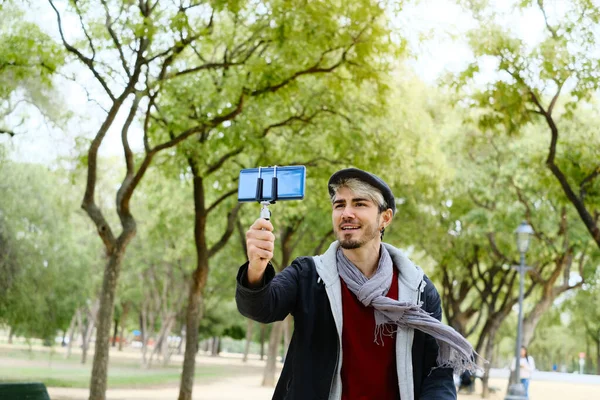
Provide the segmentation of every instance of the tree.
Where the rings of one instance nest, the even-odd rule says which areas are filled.
[[[492,58],[495,62],[496,73],[483,89],[474,88],[467,104],[479,110],[478,120],[484,129],[496,129],[501,125],[509,135],[520,133],[527,124],[540,120],[546,124],[550,137],[545,164],[552,173],[566,197],[575,209],[596,244],[600,249],[600,229],[598,225],[600,204],[599,187],[600,166],[597,153],[582,154],[577,163],[572,162],[564,140],[569,138],[564,126],[577,121],[577,115],[580,110],[595,104],[593,97],[600,85],[600,78],[597,73],[600,66],[600,58],[595,51],[598,45],[597,28],[600,21],[600,9],[589,0],[575,0],[561,3],[565,11],[551,14],[544,1],[520,1],[515,8],[521,10],[536,8],[545,25],[543,36],[539,43],[532,44],[512,34],[495,21],[497,15],[487,7],[485,1],[467,2],[479,26],[469,34],[470,45],[477,60],[455,79],[454,85],[465,88],[476,77],[484,60]],[[594,127],[587,134],[597,143],[597,135],[593,134]]]
[[[385,36],[387,31],[382,8],[370,1],[362,1],[350,7],[313,3],[296,6],[287,2],[273,1],[260,4],[265,8],[257,10],[252,4],[241,3],[236,6],[214,11],[214,17],[210,20],[218,33],[212,34],[212,30],[198,40],[204,44],[188,54],[191,66],[212,59],[212,67],[193,82],[183,77],[204,68],[200,66],[178,71],[179,78],[165,83],[162,96],[156,100],[156,111],[150,115],[149,127],[157,135],[172,139],[174,126],[184,130],[198,129],[198,134],[190,141],[179,147],[184,163],[178,173],[191,178],[194,189],[195,225],[194,236],[197,253],[197,268],[193,275],[188,300],[186,336],[186,351],[179,399],[187,399],[191,397],[198,337],[197,330],[203,307],[202,293],[208,279],[210,259],[222,251],[233,232],[239,205],[231,204],[230,197],[236,193],[235,180],[238,169],[231,169],[232,163],[248,164],[248,160],[269,164],[314,163],[316,159],[335,158],[335,153],[326,151],[333,148],[333,132],[338,135],[337,144],[341,143],[339,126],[347,124],[359,107],[346,97],[351,90],[356,93],[364,87],[370,87],[374,97],[371,101],[382,99],[379,78],[387,62],[379,56],[390,53],[394,49]],[[234,104],[231,120],[220,121],[197,128],[197,120],[213,113],[214,108]],[[212,218],[225,220],[219,233],[210,237],[206,232]],[[317,152],[317,156],[305,157],[311,150]],[[362,102],[362,112],[369,108]],[[289,144],[295,144],[293,154]]]
[[[107,256],[99,313],[96,347],[90,387],[90,399],[104,399],[110,330],[117,283],[126,249],[136,232],[136,221],[131,210],[131,198],[156,155],[194,136],[201,141],[208,139],[213,129],[238,117],[250,99],[272,94],[309,76],[326,74],[338,70],[345,72],[337,77],[340,82],[353,76],[352,70],[360,69],[365,72],[360,79],[367,80],[379,73],[371,64],[376,65],[378,57],[393,46],[387,39],[381,7],[369,1],[357,3],[345,11],[341,5],[313,4],[292,9],[288,2],[276,1],[257,5],[241,2],[204,4],[196,1],[179,5],[147,1],[134,3],[122,1],[79,1],[61,7],[49,0],[49,4],[56,14],[59,33],[65,50],[93,77],[96,86],[88,90],[107,113],[89,146],[87,154],[88,179],[82,206],[94,223],[105,247]],[[116,115],[123,111],[127,116],[120,128],[126,173],[116,194],[116,209],[122,231],[118,234],[96,202],[98,151],[109,129],[116,129]],[[190,325],[197,321],[199,295],[207,276],[207,256],[201,230],[197,228],[199,270],[194,274],[190,298]],[[211,96],[197,95],[194,109],[162,108],[179,89],[211,88]],[[184,366],[186,373],[182,375],[182,398],[190,398],[195,343],[191,342]],[[74,34],[78,41],[73,43],[64,35],[63,18],[66,12],[80,21],[79,31]],[[142,121],[143,154],[135,155],[130,144],[134,121]],[[199,208],[198,227],[206,223],[206,214],[211,208]],[[220,77],[233,76],[225,85],[212,85],[213,80],[219,81]],[[202,185],[196,186],[199,198]]]
[[[10,326],[13,332],[53,341],[58,331],[65,332],[77,308],[86,302],[92,292],[92,278],[82,282],[80,275],[93,276],[93,252],[97,251],[86,233],[88,227],[81,215],[70,213],[75,200],[62,192],[62,188],[69,185],[69,176],[64,170],[50,171],[43,166],[18,163],[6,160],[0,164],[0,177],[3,195],[0,199],[0,238],[3,242],[0,251],[0,320]]]
[[[162,363],[167,364],[171,355],[168,340],[182,313],[187,283],[191,274],[189,270],[193,259],[193,247],[189,241],[180,239],[186,236],[193,225],[193,216],[190,196],[191,188],[189,182],[183,179],[175,180],[166,175],[164,170],[157,166],[149,170],[149,179],[143,182],[135,199],[136,207],[141,214],[147,216],[140,222],[138,238],[132,245],[118,289],[120,302],[128,305],[140,315],[140,330],[142,334],[142,366],[150,367],[155,357],[162,358]],[[151,353],[147,353],[149,339],[154,339],[155,345]]]
[[[36,24],[23,19],[23,11],[10,2],[4,2],[0,7],[0,19],[4,22],[0,28],[0,99],[0,134],[14,136],[23,131],[22,126],[32,110],[26,106],[34,106],[48,121],[58,121],[59,117],[65,115],[59,107],[58,94],[53,88],[53,78],[63,64],[64,56],[60,45],[40,29]]]
[[[491,133],[486,135],[466,125],[460,135],[449,138],[452,143],[447,146],[449,160],[456,169],[457,176],[426,203],[407,205],[418,209],[415,222],[431,234],[414,242],[437,264],[432,276],[442,283],[440,290],[445,315],[450,325],[466,336],[474,337],[476,350],[492,363],[495,356],[494,350],[502,324],[508,319],[517,303],[518,273],[510,267],[518,264],[512,232],[523,217],[533,226],[535,239],[527,255],[528,263],[532,268],[527,274],[525,285],[526,308],[524,323],[524,345],[528,344],[541,317],[561,295],[582,286],[590,276],[596,258],[588,247],[593,243],[573,213],[569,213],[560,191],[547,181],[552,177],[543,169],[536,168],[543,156],[544,149],[539,145],[540,128],[533,126],[527,136],[517,140]],[[487,394],[487,372],[484,378],[484,394]],[[525,147],[533,154],[521,156]]]
[[[584,339],[585,343],[588,344],[586,351],[587,355],[587,364],[591,366],[595,363],[596,367],[596,374],[600,375],[600,311],[599,275],[597,269],[596,274],[584,288],[573,297],[567,301],[564,307],[565,311],[569,313],[571,317],[570,324],[583,327]],[[579,345],[579,352],[581,352],[581,341]],[[589,350],[595,348],[595,354]]]

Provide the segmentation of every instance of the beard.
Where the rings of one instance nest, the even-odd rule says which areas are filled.
[[[360,226],[363,231],[361,236],[357,238],[351,238],[351,234],[345,234],[343,230],[339,229],[338,230],[337,234],[340,245],[343,249],[349,249],[347,250],[356,249],[362,247],[363,245],[377,237],[380,233],[378,229],[379,223],[379,217],[374,224],[362,225]]]

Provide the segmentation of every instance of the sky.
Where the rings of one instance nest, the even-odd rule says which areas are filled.
[[[411,56],[407,62],[421,79],[430,84],[435,85],[438,78],[446,72],[458,72],[474,59],[465,39],[465,33],[474,26],[473,19],[452,0],[421,0],[409,2],[397,18],[393,19],[392,23],[410,43]],[[59,80],[60,91],[67,108],[74,111],[77,116],[63,129],[57,129],[47,124],[35,110],[31,111],[28,126],[29,133],[8,139],[5,135],[0,135],[0,142],[10,142],[11,157],[23,161],[51,164],[57,157],[74,156],[85,147],[85,143],[76,144],[75,139],[83,133],[90,137],[101,122],[104,114],[96,104],[89,102],[83,86],[94,78],[80,66],[68,72],[76,74],[78,84],[63,79]],[[509,2],[497,0],[493,2],[497,10],[506,12],[507,16],[503,23],[519,35],[535,43],[543,29],[543,20],[538,12],[532,12],[521,15],[513,13],[505,5]],[[39,5],[40,9],[31,9],[26,17],[37,22],[55,37],[59,39],[54,13],[44,1]],[[118,129],[111,129],[99,151],[101,156],[120,155],[120,135]],[[133,149],[141,149],[141,133],[139,129],[133,134],[132,145]],[[551,9],[560,7],[561,0],[546,1]],[[66,19],[65,26],[77,26],[79,21]],[[125,116],[120,114],[114,126],[122,126]],[[65,34],[68,39],[74,33],[66,28]],[[486,68],[492,72],[494,65],[489,64]],[[490,74],[484,70],[482,77]]]

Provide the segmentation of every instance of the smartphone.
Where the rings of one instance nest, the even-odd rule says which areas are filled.
[[[305,188],[306,170],[305,166],[282,166],[280,167],[272,167],[260,168],[260,176],[262,179],[262,192],[259,197],[257,191],[257,186],[259,174],[259,168],[254,168],[241,170],[239,175],[238,202],[273,201],[272,186],[273,178],[275,174],[277,178],[276,197],[276,201],[291,200],[303,200],[305,193]]]

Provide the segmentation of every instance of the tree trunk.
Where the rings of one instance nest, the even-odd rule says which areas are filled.
[[[600,329],[598,332],[598,340],[596,344],[596,349],[597,353],[596,355],[596,359],[597,365],[596,363],[597,371],[597,375],[600,375]]]
[[[272,324],[272,328],[270,337],[269,342],[267,359],[267,363],[264,372],[262,386],[271,387],[275,387],[275,378],[277,362],[278,348],[282,338],[284,321],[279,321]]]
[[[205,286],[200,281],[200,272],[197,268],[193,275],[194,277],[191,285],[186,318],[186,341],[183,368],[180,386],[180,390],[178,400],[192,400],[192,395],[193,383],[195,371],[195,359],[198,347],[199,328],[199,324],[201,317],[201,308],[203,300],[200,290],[200,286]]]
[[[195,216],[194,225],[194,236],[197,260],[197,267],[193,274],[188,299],[188,306],[186,314],[186,346],[179,395],[178,400],[192,400],[193,383],[195,371],[195,359],[198,347],[199,325],[202,315],[203,291],[207,281],[208,275],[208,248],[206,240],[206,212],[204,191],[202,178],[197,175],[197,169],[194,163],[189,160],[190,165],[195,176],[193,180]]]
[[[77,313],[77,319],[78,319],[77,323],[80,329],[81,333],[81,338],[82,342],[81,346],[82,350],[82,354],[81,363],[85,364],[87,356],[87,349],[88,343],[86,340],[86,331],[87,333],[86,325],[83,320],[80,310],[78,310]]]
[[[163,366],[167,366],[170,360],[170,354],[171,356],[169,345],[169,336],[171,332],[171,328],[174,320],[170,320],[167,327],[165,328],[165,332],[162,339],[161,346],[162,364]]]
[[[73,316],[70,324],[69,331],[69,342],[67,345],[67,349],[66,353],[65,358],[70,358],[72,350],[72,345],[75,338],[75,334],[77,330],[78,326],[78,321],[77,314],[79,311],[77,310],[75,314]]]
[[[12,344],[13,342],[14,328],[11,326],[9,330],[8,344]]]
[[[120,239],[112,252],[105,268],[100,299],[94,357],[90,385],[90,393],[89,400],[106,400],[107,373],[109,354],[110,329],[111,325],[114,306],[115,294],[122,261],[125,251],[125,246],[119,246]],[[128,233],[133,237],[135,231]],[[129,241],[126,237],[124,243]]]
[[[177,351],[178,356],[180,354],[181,354],[183,346],[184,341],[185,343],[186,337],[186,333],[185,328],[182,328],[181,331],[181,339],[180,339]]]
[[[174,319],[174,316],[168,316],[161,318],[162,323],[154,349],[150,358],[150,364],[152,364],[152,361],[155,355],[159,358],[162,358],[162,364],[166,366],[169,360],[169,352],[168,339]]]
[[[117,338],[120,319],[114,319],[114,328],[112,342],[112,347],[115,347],[116,345]]]
[[[152,352],[149,359],[148,355],[148,350],[149,342],[154,333],[153,329],[155,318],[154,314],[149,305],[150,301],[146,301],[144,305],[142,305],[141,320],[142,344],[142,367],[146,368],[150,367],[152,359],[153,354]]]
[[[527,347],[531,341],[534,335],[536,327],[541,318],[552,305],[554,298],[543,298],[539,303],[535,304],[534,308],[525,316],[523,320],[522,341],[523,346]]]
[[[123,306],[123,311],[120,322],[120,329],[119,340],[118,351],[122,351],[123,349],[124,335],[124,328],[129,309],[129,302],[126,302]]]
[[[497,330],[500,327],[498,326],[489,332],[485,348],[485,358],[489,361],[484,366],[484,374],[481,380],[482,382],[482,391],[481,398],[488,398],[490,393],[489,392],[489,374],[491,366],[493,362],[494,353],[493,351],[495,338]]]
[[[246,341],[245,345],[243,358],[242,362],[247,362],[248,358],[249,351],[252,338],[253,329],[254,325],[254,321],[250,319],[247,319]]]
[[[219,355],[220,351],[220,344],[221,340],[220,337],[214,337],[212,338],[211,355],[212,357],[216,357]]]
[[[96,324],[96,320],[98,312],[99,304],[99,300],[95,300],[93,304],[87,309],[86,324],[80,323],[82,330],[82,339],[83,343],[82,348],[82,358],[81,363],[85,364],[87,360],[87,353],[89,349],[89,345],[94,328]],[[98,339],[96,337],[96,342]]]
[[[261,361],[264,360],[264,355],[265,355],[264,351],[264,347],[266,332],[267,327],[265,324],[261,324],[260,344],[260,359]]]

